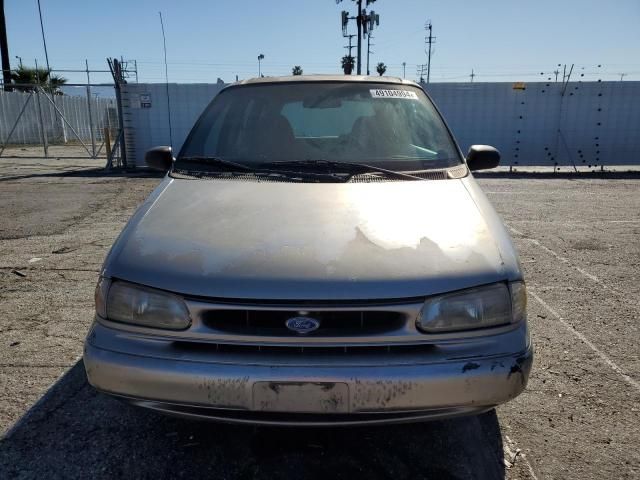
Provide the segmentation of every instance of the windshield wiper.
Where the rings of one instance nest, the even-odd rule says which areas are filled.
[[[203,165],[218,166],[230,167],[237,170],[244,171],[253,171],[254,169],[248,165],[242,164],[227,160],[218,157],[208,156],[191,156],[189,157],[181,157],[177,159],[177,163],[178,162],[184,161],[188,163],[194,163]]]
[[[332,173],[324,172],[320,173],[314,172],[303,172],[269,168],[262,168],[262,163],[256,168],[250,165],[244,164],[222,159],[218,157],[195,156],[189,157],[180,157],[176,163],[183,161],[185,165],[178,165],[179,169],[181,167],[188,171],[190,164],[229,167],[225,172],[233,173],[238,171],[256,174],[287,176],[285,177],[321,181],[344,181],[344,179]]]
[[[285,166],[298,167],[303,166],[320,167],[326,171],[327,169],[336,170],[336,173],[346,173],[350,174],[346,180],[350,179],[353,175],[364,174],[381,173],[398,178],[417,180],[424,180],[423,178],[399,171],[386,169],[375,166],[362,163],[331,161],[321,159],[313,160],[307,160],[277,161],[259,164],[262,166],[272,167]]]

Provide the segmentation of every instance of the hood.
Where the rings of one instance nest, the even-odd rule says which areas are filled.
[[[499,250],[512,248],[504,229],[489,226],[500,222],[490,206],[481,207],[474,197],[480,194],[465,184],[474,181],[468,177],[462,180],[405,181],[374,183],[264,183],[228,180],[189,180],[166,178],[130,221],[114,246],[105,264],[105,275],[187,295],[237,299],[272,300],[327,300],[394,299],[424,296],[517,277],[519,272],[514,253]],[[507,238],[496,242],[495,235]]]

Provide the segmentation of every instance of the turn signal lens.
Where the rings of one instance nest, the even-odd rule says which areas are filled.
[[[110,283],[110,279],[102,277],[100,277],[96,286],[95,291],[95,307],[96,313],[99,317],[106,318],[106,302],[107,294],[109,287]]]
[[[513,323],[526,320],[527,314],[526,308],[527,306],[527,302],[526,287],[524,282],[520,281],[510,283],[511,300]]]

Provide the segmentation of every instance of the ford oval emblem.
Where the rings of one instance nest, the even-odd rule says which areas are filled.
[[[320,322],[315,319],[307,317],[294,317],[286,320],[286,327],[290,330],[296,333],[301,334],[307,334],[312,332],[316,330],[320,327]]]

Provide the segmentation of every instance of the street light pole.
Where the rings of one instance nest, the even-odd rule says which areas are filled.
[[[16,55],[15,58],[19,60],[19,66],[21,70],[23,67],[22,57]]]
[[[406,62],[404,62],[402,63],[403,69],[403,79],[406,78]]]
[[[258,75],[259,79],[262,75],[261,72],[261,60],[265,58],[264,54],[260,54],[259,53],[258,58],[259,73]]]

